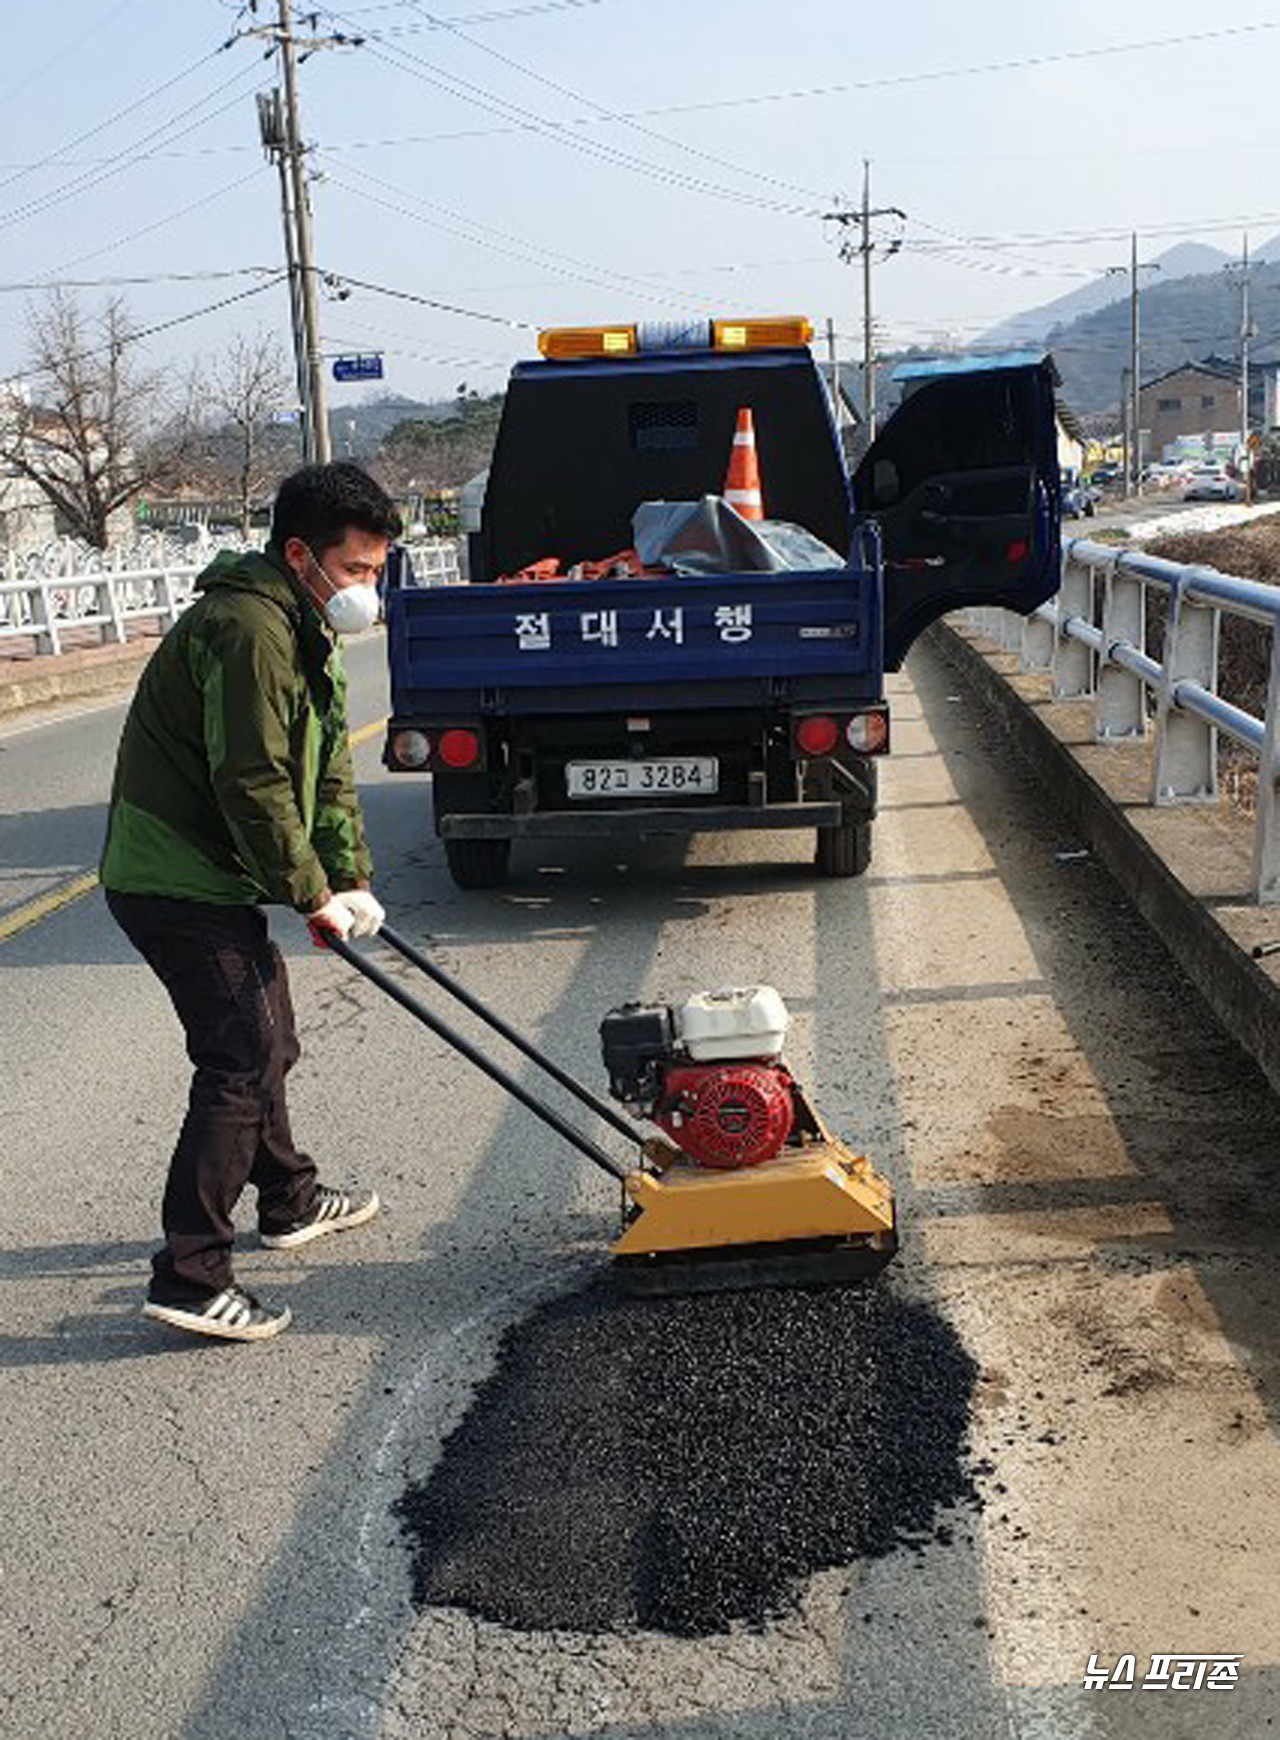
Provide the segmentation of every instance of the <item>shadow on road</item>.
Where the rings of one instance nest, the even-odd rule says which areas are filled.
[[[926,718],[957,747],[948,769],[999,875],[1024,890],[1025,934],[1043,984],[1101,1092],[1102,1110],[1074,1120],[1076,1148],[1087,1155],[1118,1138],[1119,1154],[1105,1177],[1019,1181],[1019,1159],[1035,1155],[1050,1129],[1059,1146],[1071,1145],[1073,1120],[1055,1115],[1053,1059],[1029,1057],[1030,1082],[1041,1087],[1045,1114],[1009,1111],[994,1131],[1011,1163],[1008,1176],[976,1184],[937,1187],[930,1200],[948,1213],[1005,1217],[1010,1228],[1052,1211],[1157,1202],[1168,1214],[1167,1230],[1147,1231],[1118,1222],[1115,1238],[1099,1240],[1096,1254],[1105,1261],[1154,1271],[1193,1268],[1230,1346],[1238,1351],[1274,1430],[1280,1428],[1280,1289],[1269,1284],[1280,1249],[1280,1206],[1275,1189],[1275,1158],[1280,1152],[1280,1102],[1257,1066],[1218,1024],[1208,1006],[1100,865],[1085,852],[1027,854],[1027,840],[1070,836],[1031,767],[1006,750],[1003,777],[996,783],[972,738],[982,729],[979,700],[959,710],[943,696],[962,681],[955,670],[939,670],[917,684]],[[1116,1383],[1135,1392],[1173,1377],[1110,1344],[1101,1323],[1080,1322],[1082,1346],[1117,1364]],[[1193,1309],[1171,1291],[1166,1302],[1175,1318]]]
[[[346,1427],[305,1496],[289,1536],[182,1730],[183,1740],[253,1740],[277,1731],[354,1740],[379,1733],[408,1641],[425,1623],[409,1604],[408,1559],[391,1512],[408,1474],[428,1471],[439,1440],[461,1419],[503,1328],[595,1266],[616,1222],[611,1191],[583,1182],[582,1167],[510,1105],[456,1201],[455,1212],[414,1265],[366,1272],[387,1340],[367,1390],[349,1408]],[[879,1106],[876,1137],[900,1154],[874,980],[867,975],[868,895],[859,884],[814,882],[809,838],[761,836],[765,863],[750,859],[751,845],[716,846],[724,861],[689,863],[687,841],[539,844],[521,851],[508,889],[463,896],[448,885],[435,842],[404,842],[380,888],[399,927],[480,991],[486,971],[519,975],[521,959],[552,941],[578,940],[582,948],[537,1028],[560,1059],[596,1059],[598,1020],[607,1007],[642,995],[678,998],[702,983],[759,979],[770,961],[769,946],[750,919],[751,903],[785,891],[800,896],[805,908],[795,942],[799,992],[792,997],[776,944],[769,969],[797,1011],[811,1011],[815,1086],[828,1119],[856,1141],[866,1132],[868,1104]],[[766,1677],[749,1688],[758,1713],[716,1731],[740,1735],[848,1734],[848,1706],[879,1678],[875,1625],[862,1621],[846,1652],[848,1681],[812,1706],[782,1703]],[[921,1613],[914,1647],[896,1660],[902,1699],[931,1718],[951,1697],[958,1674],[975,1710],[991,1697],[983,1639],[973,1631],[964,1658],[941,1684],[926,1649],[932,1620]],[[980,1570],[973,1550],[956,1543],[938,1579],[966,1612],[980,1607]],[[403,803],[393,783],[365,794],[371,834],[392,838],[405,827]],[[434,1706],[410,1716],[413,1732],[465,1731],[465,1705],[446,1713]],[[298,1293],[299,1322],[324,1324],[324,1297]],[[481,1628],[501,1679],[505,1633]],[[360,1545],[372,1536],[385,1544],[372,1579]],[[260,1644],[284,1623],[297,1643],[265,1652]],[[729,1444],[724,1455],[749,1467],[751,1446]],[[641,1660],[652,1646],[641,1636],[633,1645]],[[512,1220],[512,1182],[522,1209]]]

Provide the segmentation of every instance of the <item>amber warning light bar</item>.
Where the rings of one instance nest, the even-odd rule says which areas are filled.
[[[807,346],[813,336],[812,323],[804,316],[790,316],[726,320],[657,321],[630,325],[545,329],[538,334],[540,354],[548,360],[565,361],[626,357],[644,353],[678,350],[705,350],[740,351]]]

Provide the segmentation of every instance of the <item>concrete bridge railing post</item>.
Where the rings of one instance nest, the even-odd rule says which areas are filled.
[[[1171,583],[1160,684],[1157,696],[1157,741],[1152,798],[1154,805],[1193,802],[1216,803],[1218,794],[1217,763],[1217,732],[1211,723],[1177,706],[1178,685],[1186,681],[1212,693],[1216,688],[1220,616],[1217,608],[1192,601],[1188,594],[1189,579],[1184,573]]]
[[[1142,739],[1147,733],[1147,718],[1144,685],[1139,675],[1115,662],[1111,652],[1122,644],[1144,650],[1146,643],[1146,589],[1141,579],[1125,573],[1118,562],[1105,575],[1102,621],[1102,651],[1099,667],[1095,736],[1099,741]]]
[[[1092,626],[1094,605],[1094,571],[1092,567],[1069,560],[1064,563],[1061,587],[1058,596],[1058,611],[1052,672],[1053,695],[1055,699],[1082,699],[1095,693],[1094,656],[1090,647],[1070,634],[1069,626],[1073,620]]]
[[[1258,770],[1257,825],[1255,836],[1255,878],[1258,900],[1264,903],[1280,902],[1280,626],[1272,629],[1270,637],[1270,663],[1265,725]]]

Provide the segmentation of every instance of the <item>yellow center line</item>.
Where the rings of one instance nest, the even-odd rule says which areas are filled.
[[[0,942],[35,924],[61,908],[91,892],[97,885],[97,873],[87,872],[20,907],[0,918]]]
[[[97,873],[92,871],[83,873],[0,917],[0,943],[5,942],[22,931],[38,923],[64,907],[90,894],[98,885]],[[376,720],[349,733],[349,744],[353,750],[382,732],[385,726],[385,720]]]
[[[355,749],[383,731],[385,727],[386,720],[379,719],[359,728],[349,734],[349,743],[351,748]]]

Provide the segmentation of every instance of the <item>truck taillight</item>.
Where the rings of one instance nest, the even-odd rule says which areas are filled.
[[[887,752],[889,745],[889,717],[887,708],[879,707],[849,716],[818,714],[801,717],[794,724],[794,752],[798,758],[821,758],[836,754],[842,743],[855,752],[869,755]]]
[[[476,732],[466,728],[450,728],[441,734],[437,743],[437,754],[440,761],[451,770],[460,771],[474,767],[481,760],[481,742]]]
[[[830,716],[817,715],[803,718],[797,723],[795,731],[796,744],[802,753],[809,756],[824,756],[830,754],[839,741],[840,732],[837,721]]]
[[[425,767],[430,759],[430,743],[425,733],[417,730],[402,730],[394,733],[391,740],[391,752],[396,764],[403,768],[414,769]]]
[[[889,741],[889,717],[886,711],[873,711],[856,715],[849,720],[845,730],[845,737],[849,747],[859,752],[869,754],[886,753]]]

